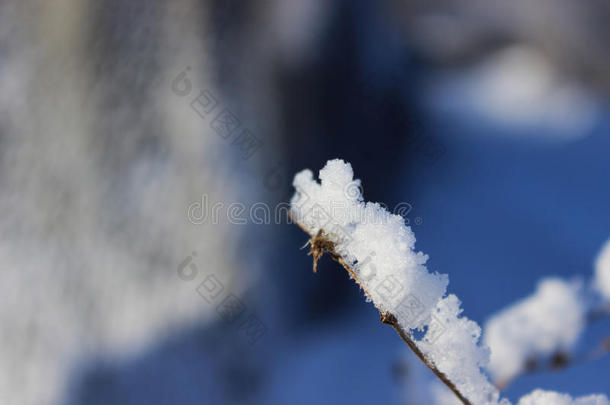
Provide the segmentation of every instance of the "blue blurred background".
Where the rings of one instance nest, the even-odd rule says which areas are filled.
[[[417,238],[417,248],[429,255],[428,269],[450,275],[449,291],[462,299],[465,315],[482,325],[491,315],[534,290],[539,279],[548,275],[591,280],[595,255],[610,236],[610,52],[608,48],[610,5],[602,1],[576,5],[570,2],[436,1],[432,2],[302,1],[59,1],[51,3],[0,0],[0,205],[2,209],[0,253],[1,338],[0,402],[14,404],[120,405],[414,403],[404,384],[413,365],[403,359],[411,355],[392,329],[379,323],[379,315],[340,266],[325,257],[314,275],[303,245],[307,235],[285,222],[258,225],[250,216],[242,225],[222,214],[217,222],[203,215],[211,204],[277,205],[290,200],[292,175],[305,167],[317,172],[327,160],[339,157],[351,162],[368,200],[409,207],[405,215]],[[610,357],[560,370],[520,377],[503,393],[513,401],[537,387],[579,395],[610,392]],[[587,351],[610,333],[610,319],[603,319],[588,330],[576,350]],[[231,316],[220,305],[227,296],[238,310]]]

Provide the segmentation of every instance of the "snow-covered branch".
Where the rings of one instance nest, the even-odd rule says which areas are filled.
[[[417,356],[466,404],[509,404],[501,399],[498,391],[488,380],[482,369],[487,363],[489,356],[488,350],[478,344],[481,331],[476,323],[461,316],[460,300],[454,295],[445,296],[449,276],[429,272],[426,267],[427,256],[414,250],[415,236],[402,217],[389,213],[377,203],[364,203],[359,186],[359,180],[354,180],[351,166],[340,160],[332,160],[320,172],[321,184],[314,180],[312,172],[306,169],[295,176],[294,185],[297,191],[291,203],[291,215],[311,237],[312,253],[316,261],[325,251],[343,265],[380,312],[384,322],[392,325]],[[421,339],[416,339],[413,333],[416,329],[424,334]]]
[[[392,325],[411,350],[463,404],[510,404],[489,380],[484,370],[490,363],[490,350],[480,343],[481,328],[475,323],[462,315],[461,302],[454,294],[446,294],[449,276],[429,271],[426,267],[427,255],[414,249],[415,237],[410,227],[406,226],[402,217],[389,213],[380,204],[363,201],[359,180],[354,180],[351,165],[340,160],[332,160],[319,172],[320,184],[309,169],[296,174],[293,184],[297,190],[291,202],[291,217],[310,237],[311,253],[314,257],[314,272],[320,259],[325,252],[344,267],[379,311],[383,322]],[[541,283],[535,295],[491,321],[487,341],[502,341],[507,352],[492,353],[491,371],[496,375],[513,375],[523,370],[524,362],[532,352],[549,354],[557,350],[570,347],[578,338],[585,322],[587,307],[581,304],[579,284],[549,278]],[[583,405],[587,404],[610,405],[604,395],[573,399],[567,395],[538,390],[521,399],[519,405],[545,405],[550,404]],[[596,278],[596,288],[606,299],[610,294],[607,275],[603,270]],[[562,324],[545,317],[559,309],[562,314]],[[538,321],[543,318],[545,322],[542,329],[546,335],[544,341],[537,339],[540,327]],[[522,336],[511,327],[518,322],[526,329]],[[610,260],[603,255],[600,261],[605,266]],[[523,339],[528,342],[529,351],[524,349]]]

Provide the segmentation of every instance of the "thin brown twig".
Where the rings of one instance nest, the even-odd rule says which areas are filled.
[[[401,338],[426,367],[431,370],[440,381],[451,390],[460,401],[465,405],[471,405],[471,403],[458,389],[455,385],[444,373],[440,371],[432,361],[427,358],[417,345],[410,332],[405,330],[398,322],[396,316],[388,312],[383,312],[379,309],[366,289],[360,282],[354,269],[347,263],[343,259],[334,249],[335,243],[330,240],[320,231],[315,235],[313,235],[289,213],[290,219],[309,235],[310,241],[303,247],[310,246],[310,251],[308,254],[314,256],[313,268],[315,273],[317,270],[317,263],[324,253],[328,253],[331,258],[343,266],[379,311],[382,323],[392,326]]]

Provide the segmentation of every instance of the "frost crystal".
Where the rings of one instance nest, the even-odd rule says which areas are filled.
[[[456,296],[450,295],[444,298],[448,281],[448,276],[429,272],[426,267],[427,256],[414,250],[415,236],[401,216],[391,214],[379,204],[363,202],[359,180],[354,180],[351,165],[341,160],[331,160],[319,173],[320,183],[316,182],[310,169],[296,174],[293,184],[297,191],[291,202],[291,214],[312,236],[320,232],[336,244],[335,250],[354,270],[358,282],[375,305],[381,312],[393,314],[401,326],[407,331],[413,329],[425,330],[424,338],[416,343],[422,351],[456,386],[474,404],[508,404],[506,400],[500,401],[499,394],[480,369],[487,364],[489,357],[488,350],[478,345],[480,329],[476,323],[461,316],[460,302]]]
[[[610,240],[608,240],[602,248],[596,260],[595,267],[595,287],[605,300],[610,301]]]
[[[451,294],[439,302],[433,313],[427,332],[419,345],[422,350],[434,363],[440,370],[444,372],[459,389],[461,393],[473,403],[478,404],[484,404],[509,403],[505,401],[500,401],[499,394],[496,388],[488,381],[487,376],[481,373],[480,369],[486,367],[489,361],[489,350],[477,344],[482,330],[474,321],[459,316],[462,311],[459,300],[455,295]]]
[[[585,320],[586,306],[580,294],[579,284],[567,282],[556,278],[547,278],[540,282],[536,291],[533,295],[520,301],[491,318],[486,324],[484,340],[491,350],[491,357],[488,369],[497,380],[509,380],[521,372],[524,368],[528,360],[543,358],[571,348],[580,336],[584,326]]]
[[[521,398],[517,405],[610,405],[610,402],[605,395],[591,395],[574,399],[570,395],[557,393],[550,391],[536,390],[531,393]]]

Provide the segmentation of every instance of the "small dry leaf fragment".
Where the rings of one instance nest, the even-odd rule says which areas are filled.
[[[301,248],[304,248],[310,245],[310,250],[307,255],[313,255],[313,272],[316,273],[317,269],[318,262],[322,256],[326,253],[330,253],[334,255],[335,242],[330,241],[323,233],[321,229],[315,236],[311,237],[309,241]]]

